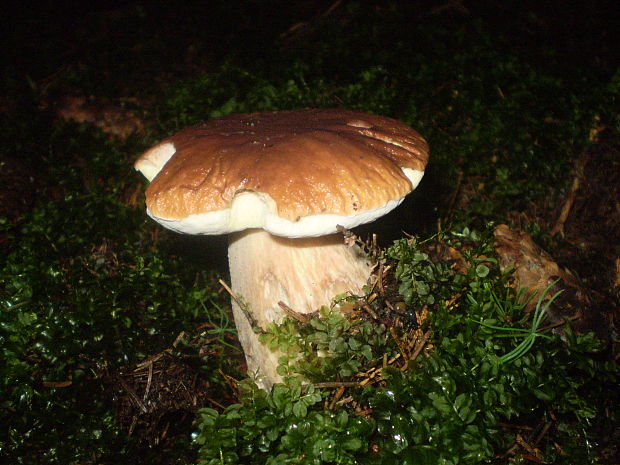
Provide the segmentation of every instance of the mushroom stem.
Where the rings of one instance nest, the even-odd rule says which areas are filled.
[[[250,229],[230,235],[228,251],[232,290],[248,305],[247,309],[262,329],[272,322],[280,322],[286,313],[278,303],[282,302],[300,314],[312,313],[324,305],[329,305],[334,296],[349,291],[355,294],[361,294],[373,267],[360,247],[344,245],[342,235],[337,234],[319,237],[292,239],[274,236],[260,229]],[[269,390],[273,384],[281,380],[276,371],[279,355],[262,345],[243,311],[233,298],[232,306],[240,341],[245,352],[249,373],[256,373],[259,386]]]

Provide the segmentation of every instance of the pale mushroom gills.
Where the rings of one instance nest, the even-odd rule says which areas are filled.
[[[300,313],[310,313],[329,303],[333,297],[344,292],[361,294],[373,268],[359,247],[345,245],[337,227],[351,228],[372,221],[394,209],[420,183],[428,158],[428,146],[422,137],[409,126],[390,118],[340,109],[306,109],[235,115],[214,119],[202,125],[186,129],[164,140],[143,154],[134,165],[151,183],[146,192],[147,213],[166,228],[185,234],[230,234],[228,251],[232,290],[247,304],[247,309],[261,328],[284,317],[279,301]],[[281,378],[276,372],[278,356],[260,343],[245,314],[233,299],[233,314],[250,373],[256,373],[259,384],[266,389]]]

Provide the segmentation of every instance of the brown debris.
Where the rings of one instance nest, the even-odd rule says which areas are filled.
[[[92,100],[82,96],[69,95],[60,98],[56,105],[55,112],[57,117],[66,121],[74,121],[78,123],[88,123],[96,126],[106,133],[121,139],[125,139],[134,133],[139,134],[143,132],[144,124],[142,120],[132,111],[106,100]]]
[[[454,272],[466,274],[468,269],[468,264],[460,251],[440,239],[429,245],[428,252],[433,261],[438,261],[446,263]]]
[[[222,404],[209,396],[212,390],[209,382],[200,375],[198,368],[182,357],[174,355],[172,349],[168,349],[139,363],[122,368],[116,373],[107,376],[106,381],[115,400],[117,411],[117,420],[128,436],[134,436],[152,446],[164,442],[169,430],[184,421],[192,421],[198,409],[207,406],[222,408]]]
[[[542,440],[544,439],[555,424],[556,420],[554,414],[550,410],[549,415],[553,421],[540,422],[536,427],[500,423],[500,427],[518,430],[517,431],[514,442],[499,458],[515,457],[519,460],[525,460],[532,463],[545,463],[542,452],[538,447]],[[562,450],[558,450],[559,454],[563,454]],[[510,459],[510,463],[514,462]]]
[[[594,330],[604,336],[605,329],[598,322],[598,316],[592,304],[592,295],[569,270],[561,268],[555,260],[544,250],[536,244],[528,233],[512,231],[507,225],[500,225],[495,228],[494,234],[496,243],[496,251],[499,261],[500,268],[504,270],[510,268],[514,269],[514,288],[526,288],[526,298],[530,298],[524,311],[532,311],[547,288],[549,288],[544,297],[545,302],[549,300],[559,291],[564,291],[554,302],[547,313],[551,327],[558,327],[565,319],[576,320],[575,329],[583,331]]]
[[[524,287],[538,295],[543,292],[545,288],[555,280],[560,279],[564,286],[578,287],[579,283],[575,277],[568,271],[561,269],[549,254],[536,244],[527,232],[515,232],[506,225],[499,225],[493,230],[496,243],[496,249],[501,269],[514,268],[516,281],[519,287]],[[536,303],[531,301],[526,308],[528,312],[532,310]]]
[[[353,311],[352,318],[370,319],[385,326],[400,352],[389,358],[385,353],[382,363],[356,375],[359,380],[355,385],[360,386],[379,384],[383,383],[382,370],[389,366],[404,371],[408,370],[411,364],[423,351],[432,349],[428,343],[432,330],[423,331],[422,326],[427,316],[427,311],[426,307],[418,311],[410,307],[403,301],[403,297],[399,292],[399,285],[394,273],[393,265],[380,260],[375,269],[372,279],[371,290],[366,296],[359,298]],[[367,250],[373,251],[376,244],[376,236],[366,242],[361,241],[358,237],[350,233],[350,237],[358,244]]]
[[[42,384],[44,387],[51,388],[63,388],[68,387],[72,385],[72,380],[68,379],[69,380],[61,381],[43,381]]]

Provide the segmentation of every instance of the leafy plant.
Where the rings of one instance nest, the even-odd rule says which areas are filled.
[[[382,325],[374,325],[368,321],[351,321],[342,314],[327,307],[323,307],[318,318],[311,319],[308,324],[302,324],[295,320],[288,319],[282,324],[271,323],[261,337],[261,341],[273,350],[278,349],[284,353],[280,360],[278,371],[281,375],[303,374],[306,378],[315,381],[334,381],[347,379],[359,372],[363,366],[391,353],[386,340],[387,329]]]
[[[287,377],[283,384],[277,384],[269,394],[257,388],[255,384],[249,381],[241,385],[243,403],[230,406],[221,414],[212,409],[201,409],[199,416],[199,430],[195,440],[202,447],[200,464],[211,465],[226,463],[265,463],[272,464],[295,463],[351,463],[355,453],[367,449],[367,443],[362,439],[372,431],[372,423],[342,410],[335,412],[316,408],[324,396],[311,385],[302,385],[301,378]]]
[[[91,129],[75,136],[69,128],[56,130],[49,170],[60,179],[61,166],[54,157],[65,158],[62,178],[54,187],[57,200],[42,201],[12,230],[14,235],[0,268],[0,395],[2,399],[0,449],[14,463],[31,463],[40,459],[50,463],[68,463],[83,456],[105,457],[122,455],[134,446],[118,428],[112,403],[104,381],[107,374],[169,347],[181,331],[191,332],[208,312],[221,325],[229,324],[221,318],[222,310],[204,303],[217,302],[216,281],[209,274],[170,259],[164,261],[151,244],[152,226],[148,226],[142,212],[121,202],[119,197],[126,188],[124,172],[129,171],[128,163],[118,153],[119,149]],[[77,145],[97,147],[88,166],[73,161],[62,150],[74,151]],[[103,179],[105,173],[114,179],[105,184],[84,176],[86,169]],[[213,360],[211,369],[216,370],[226,362]]]
[[[558,294],[545,301],[546,292],[541,295],[530,320],[523,312],[524,296],[507,286],[508,275],[499,271],[489,234],[467,230],[444,234],[425,241],[402,239],[385,252],[385,258],[393,262],[400,284],[419,317],[421,328],[407,329],[399,312],[391,331],[360,313],[347,318],[325,309],[307,325],[289,319],[268,328],[262,340],[283,351],[280,368],[286,379],[267,395],[248,380],[243,383],[244,393],[238,403],[220,412],[205,410],[199,420],[197,437],[202,463],[353,463],[478,464],[502,459],[517,439],[512,425],[531,424],[535,430],[539,422],[555,423],[558,429],[548,433],[550,441],[558,441],[566,430],[586,441],[590,421],[605,414],[597,393],[613,389],[619,370],[591,358],[602,346],[590,335],[575,336],[568,328],[566,342],[557,335],[539,333],[545,313]],[[460,271],[432,259],[430,252],[440,244],[457,250],[466,263]],[[424,353],[397,363],[412,335],[424,331],[431,335],[427,343],[418,335],[418,344],[427,344]],[[357,429],[347,423],[348,440],[324,442],[326,427],[333,439],[342,432],[325,418],[354,418]],[[419,296],[410,289],[422,288],[426,291]],[[546,448],[548,458],[558,454]],[[261,423],[257,418],[278,418]],[[313,401],[301,403],[308,394]],[[515,348],[514,340],[524,338]],[[304,434],[292,434],[291,428]],[[298,418],[304,417],[302,429]]]

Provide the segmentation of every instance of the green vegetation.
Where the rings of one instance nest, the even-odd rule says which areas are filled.
[[[64,38],[54,44],[51,26],[40,31],[41,48],[30,45],[3,71],[0,130],[0,461],[14,464],[195,463],[479,464],[501,463],[612,464],[618,451],[618,380],[616,328],[608,344],[589,334],[576,334],[568,323],[551,331],[543,318],[556,295],[535,295],[536,311],[524,313],[523,294],[509,286],[510,273],[499,269],[491,238],[493,222],[515,222],[557,251],[588,258],[578,273],[617,310],[618,290],[612,290],[613,236],[602,234],[608,255],[577,234],[567,246],[549,233],[581,155],[596,147],[598,130],[620,135],[620,73],[612,59],[578,56],[550,46],[514,45],[539,43],[526,27],[516,36],[500,33],[482,17],[416,11],[417,6],[364,8],[364,2],[342,2],[330,16],[310,22],[302,32],[266,37],[265,26],[273,17],[248,0],[232,15],[221,1],[212,13],[188,6],[179,11],[140,4],[113,24],[118,34],[111,41],[102,22],[85,18],[90,43],[86,54]],[[346,318],[326,308],[306,325],[290,319],[266,329],[262,340],[284,352],[280,370],[286,380],[267,395],[245,376],[226,294],[218,283],[222,269],[217,243],[192,241],[162,230],[145,215],[141,196],[144,183],[131,167],[136,155],[162,137],[188,125],[233,112],[336,106],[373,112],[406,121],[427,138],[432,149],[431,164],[409,207],[401,209],[399,229],[418,237],[385,237],[379,259],[391,270],[384,276],[389,295],[348,300],[354,310]],[[62,121],[54,116],[56,95],[67,93],[114,101],[126,98],[145,123],[145,131],[120,141],[92,125]],[[198,52],[223,36],[195,67],[184,39],[173,33],[180,25]],[[156,377],[166,369],[149,361],[165,353],[175,368],[154,396]],[[16,29],[13,45],[29,43],[33,23],[49,24],[43,16]],[[451,246],[468,266],[460,268],[436,253],[436,246]],[[600,174],[619,172],[618,159],[603,154]],[[183,401],[179,371],[198,401]],[[289,8],[291,25],[300,20],[296,9]]]
[[[241,402],[219,413],[212,409],[201,409],[196,442],[201,445],[201,464],[237,463],[268,464],[301,463],[364,463],[447,464],[506,463],[517,425],[529,424],[539,433],[546,423],[557,422],[577,435],[570,439],[581,444],[571,457],[562,457],[564,439],[559,427],[534,446],[542,450],[540,460],[556,463],[587,463],[590,424],[617,420],[613,400],[604,393],[612,392],[618,380],[618,368],[594,358],[604,347],[590,335],[576,336],[569,329],[565,339],[548,331],[525,347],[519,344],[521,333],[535,334],[546,302],[530,314],[525,314],[516,292],[506,285],[507,274],[499,272],[488,240],[468,231],[446,234],[441,243],[466,251],[467,272],[454,272],[442,262],[432,261],[415,239],[401,240],[388,249],[384,255],[395,266],[401,291],[427,286],[422,292],[410,293],[406,303],[421,312],[420,294],[424,295],[426,318],[417,328],[419,333],[432,333],[425,354],[403,363],[402,357],[411,334],[403,320],[407,317],[386,308],[376,308],[378,321],[393,318],[391,327],[400,333],[395,337],[361,309],[349,319],[323,308],[320,317],[305,325],[289,320],[268,329],[265,336],[287,351],[281,361],[288,375],[299,373],[311,382],[302,386],[298,378],[288,377],[267,395],[249,381],[243,382]],[[372,372],[384,382],[368,378]],[[340,386],[348,392],[335,394]]]
[[[149,237],[156,229],[144,218],[141,210],[121,204],[121,189],[128,186],[123,180],[131,168],[120,149],[92,131],[80,134],[78,127],[70,127],[53,137],[53,158],[47,167],[58,181],[56,199],[40,202],[17,227],[7,229],[13,236],[1,268],[0,319],[2,400],[2,423],[7,426],[0,434],[3,450],[10,453],[16,463],[32,463],[39,459],[51,463],[68,463],[80,456],[104,456],[129,447],[115,424],[113,406],[104,382],[105,375],[125,364],[141,361],[146,356],[170,346],[178,334],[204,321],[203,304],[217,298],[212,277],[195,269],[188,270],[180,261],[165,259],[153,246]],[[88,166],[66,163],[77,146],[90,155]]]

